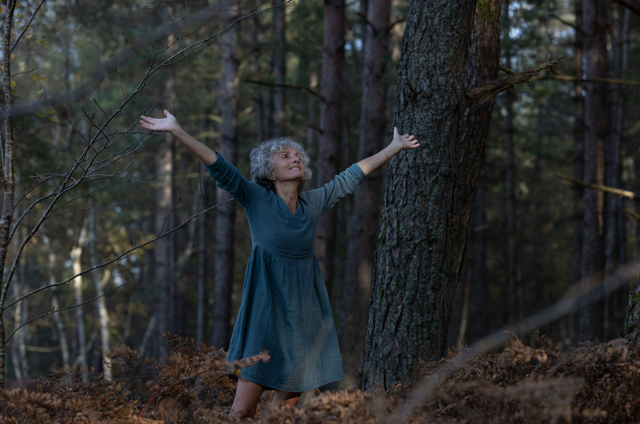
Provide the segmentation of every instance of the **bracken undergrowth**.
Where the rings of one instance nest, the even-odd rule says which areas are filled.
[[[500,350],[475,357],[449,375],[405,420],[409,423],[633,423],[640,421],[640,344],[618,339],[605,343],[590,343],[562,352],[556,350],[550,340],[536,332],[537,348],[528,347],[512,335]],[[112,382],[90,372],[89,382],[82,382],[83,369],[60,370],[38,381],[35,390],[0,390],[0,423],[14,424],[85,423],[185,423],[194,424],[243,422],[228,415],[235,393],[236,383],[226,376],[270,358],[266,352],[241,361],[225,362],[226,351],[197,343],[192,339],[165,334],[167,342],[175,345],[163,363],[145,359],[127,346],[111,353],[113,376]],[[371,423],[394,422],[398,410],[412,394],[414,386],[397,383],[387,392],[378,387],[365,392],[357,389],[309,393],[299,407],[271,406],[273,392],[264,392],[254,421],[267,424],[322,423]],[[420,362],[419,374],[421,378],[429,377],[461,352],[452,349],[447,357],[438,362]]]

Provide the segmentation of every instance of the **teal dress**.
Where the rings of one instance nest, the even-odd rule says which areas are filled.
[[[246,213],[252,239],[252,250],[245,273],[241,306],[234,327],[226,361],[250,357],[266,349],[271,359],[242,370],[241,377],[270,389],[292,392],[304,392],[344,378],[343,367],[327,291],[314,250],[314,234],[319,215],[332,208],[340,199],[353,192],[366,176],[357,164],[352,165],[321,188],[299,193],[295,214],[291,212],[283,199],[274,192],[244,178],[217,150],[218,158],[213,164],[205,165],[212,179],[242,205]]]

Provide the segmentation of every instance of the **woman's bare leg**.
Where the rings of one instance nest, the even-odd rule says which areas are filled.
[[[299,400],[302,393],[300,392],[288,392],[277,390],[274,395],[273,400],[274,405],[281,403],[283,403],[293,407],[296,405]]]
[[[264,390],[263,386],[240,378],[238,382],[237,389],[233,404],[229,415],[238,418],[246,418],[244,417],[252,418],[255,416],[257,409],[257,405]]]

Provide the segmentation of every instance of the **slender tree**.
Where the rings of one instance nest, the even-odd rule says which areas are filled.
[[[340,146],[342,124],[341,119],[342,110],[345,24],[345,0],[325,0],[324,7],[324,37],[322,53],[322,94],[325,99],[321,107],[320,127],[322,132],[320,137],[317,185],[323,185],[334,179],[339,172]],[[332,292],[333,272],[333,260],[335,248],[337,209],[333,208],[325,213],[319,218],[316,229],[315,242],[315,251],[330,297]]]
[[[514,322],[518,320],[518,304],[517,257],[518,247],[517,236],[515,180],[514,140],[515,136],[514,119],[514,106],[515,98],[513,90],[508,90],[504,95],[506,113],[504,119],[504,130],[506,145],[505,193],[507,216],[507,268],[509,316],[509,321]],[[503,4],[503,18],[505,30],[503,36],[505,44],[505,58],[507,67],[511,68],[511,43],[510,36],[511,24],[509,14],[510,0],[505,0]]]
[[[230,202],[220,207],[216,216],[216,234],[214,288],[213,333],[212,345],[218,348],[222,347],[227,348],[230,340],[231,332],[230,322],[231,318],[231,296],[233,283],[235,202]],[[220,45],[222,56],[222,74],[220,79],[219,108],[221,112],[220,137],[219,142],[220,152],[232,164],[237,164],[238,124],[238,30],[236,26],[227,31],[221,36]],[[238,2],[234,1],[225,12],[227,20],[231,21],[237,17]],[[218,204],[227,198],[227,192],[217,187]]]
[[[604,141],[607,133],[606,87],[602,83],[585,82],[586,95],[585,102],[585,171],[584,182],[592,184],[603,184]],[[590,79],[607,77],[608,70],[606,29],[608,12],[606,0],[583,0],[584,53],[586,60],[586,77]],[[604,255],[601,210],[602,212],[601,193],[593,189],[585,188],[584,208],[582,274],[583,278],[594,277],[604,270]],[[595,336],[602,340],[603,334],[603,310],[601,301],[581,309],[580,326],[580,338],[584,340],[592,340]]]
[[[572,188],[573,194],[573,220],[572,280],[574,285],[579,283],[582,278],[583,227],[584,213],[584,187],[575,183]],[[574,121],[573,134],[574,138],[573,149],[573,178],[581,181],[584,177],[584,138],[585,134],[584,123],[584,106],[583,85],[581,81],[577,80],[574,85]],[[574,68],[576,74],[580,79],[583,75],[583,47],[582,0],[574,0],[575,20],[574,59]],[[572,330],[574,340],[578,336],[580,329],[579,323],[580,315],[579,311],[573,314],[573,323]]]
[[[384,179],[383,169],[378,169],[364,180],[354,195],[354,205],[351,214],[349,243],[347,248],[346,275],[341,294],[340,310],[341,316],[338,331],[346,380],[350,379],[362,364],[366,335],[366,330],[373,269],[373,257],[377,232]],[[389,60],[387,29],[389,22],[391,0],[369,0],[366,30],[362,76],[362,96],[360,122],[358,158],[368,157],[383,149],[386,137],[385,97],[387,85],[384,81],[385,68]]]
[[[285,7],[278,7],[274,9],[273,17],[274,21],[275,37],[274,61],[275,67],[275,80],[276,86],[274,92],[274,136],[279,137],[284,136],[285,108],[285,92],[283,86],[285,83],[286,70],[285,59],[286,55],[285,48],[285,33],[286,11]]]
[[[78,348],[78,356],[81,367],[86,371],[82,373],[82,380],[88,383],[88,367],[86,345],[85,324],[83,312],[83,308],[80,306],[75,309],[76,321],[76,337]],[[81,258],[84,244],[87,238],[87,228],[88,220],[84,218],[77,241],[70,254],[72,263],[72,268],[75,275],[82,271]],[[84,295],[83,278],[80,276],[74,279],[74,292],[76,300],[79,304],[83,304]]]
[[[104,297],[104,286],[111,274],[110,270],[105,271],[103,280],[101,281],[98,274],[98,269],[96,267],[99,263],[97,256],[95,216],[95,206],[89,210],[89,240],[90,262],[93,268],[92,273],[92,278],[97,296],[99,297],[96,302],[97,313],[99,321],[101,346],[101,352],[103,375],[106,380],[112,380],[111,363],[111,358],[106,353],[110,351],[110,332],[109,319],[106,305],[106,301]]]

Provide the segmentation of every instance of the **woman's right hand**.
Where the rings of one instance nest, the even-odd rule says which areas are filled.
[[[172,132],[180,128],[176,118],[169,112],[165,108],[164,113],[166,118],[162,119],[158,119],[149,117],[142,115],[140,122],[143,128],[148,130],[162,132]]]

